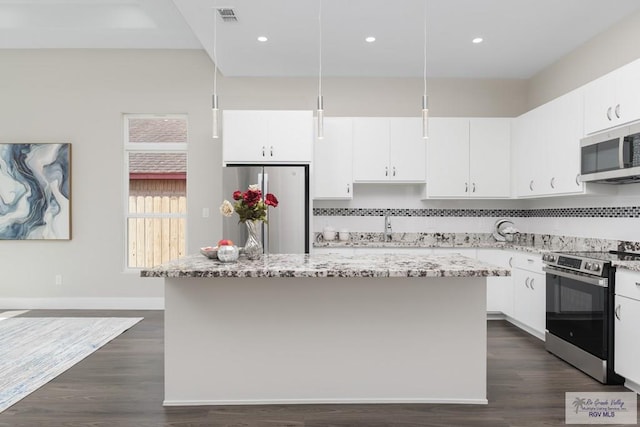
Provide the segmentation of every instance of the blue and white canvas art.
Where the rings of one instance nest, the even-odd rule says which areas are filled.
[[[0,144],[0,240],[48,239],[70,239],[70,159],[70,144],[65,143]]]

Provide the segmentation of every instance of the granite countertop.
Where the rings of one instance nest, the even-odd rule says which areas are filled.
[[[620,269],[620,268],[636,272],[640,272],[640,261],[612,261],[612,265]]]
[[[141,271],[141,277],[167,277],[171,278],[194,277],[221,277],[225,278],[242,277],[370,277],[374,278],[395,277],[469,277],[510,276],[510,269],[496,266],[456,254],[438,255],[407,255],[389,254],[357,256],[351,257],[333,254],[274,254],[263,256],[261,260],[250,261],[242,257],[235,263],[224,263],[207,258],[202,255],[190,255],[184,258],[166,263],[162,265]]]
[[[383,233],[351,233],[350,239],[346,241],[335,240],[329,241],[324,240],[321,233],[317,233],[313,244],[313,248],[351,248],[355,249],[362,248],[442,248],[450,249],[479,248],[489,248],[514,250],[531,253],[544,253],[552,250],[549,244],[535,244],[532,238],[521,238],[513,242],[497,242],[491,233],[392,233],[391,239],[385,240]]]

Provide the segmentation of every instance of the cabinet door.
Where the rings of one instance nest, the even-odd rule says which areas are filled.
[[[353,118],[353,174],[354,182],[379,181],[388,181],[390,176],[389,161],[389,122],[387,118]]]
[[[407,182],[424,182],[426,178],[426,145],[428,140],[422,138],[422,120],[419,118],[390,118],[390,145],[389,164],[391,171],[390,175],[392,181]]]
[[[431,118],[429,123],[430,127],[430,132],[427,149],[427,170],[428,174],[427,185],[427,192],[429,197],[453,197],[464,198],[468,197],[470,188],[469,181],[469,120],[456,118]]]
[[[352,139],[353,127],[351,118],[324,118],[324,139],[315,141],[314,148],[314,158],[313,165],[314,199],[352,199]]]
[[[546,305],[545,294],[546,296],[545,282],[546,278],[544,274],[534,273],[516,268],[513,268],[512,272],[514,283],[514,318],[534,331],[538,333],[540,337],[544,335],[545,327],[546,310],[545,303]]]
[[[618,120],[620,124],[626,123],[640,119],[640,60],[636,60],[620,69],[617,82],[616,93],[616,103],[614,106],[614,115]],[[616,117],[616,108],[618,109]]]
[[[306,163],[311,162],[313,142],[313,113],[310,111],[267,111],[262,113],[268,117],[268,147],[267,152],[269,161],[280,162],[293,162]],[[246,123],[247,128],[254,125],[251,123]]]
[[[585,133],[588,134],[597,132],[616,125],[613,109],[615,101],[615,83],[616,77],[615,72],[601,77],[585,85],[584,109],[585,119]]]
[[[262,111],[247,111],[223,110],[223,163],[232,163],[263,162],[267,160],[268,140],[268,116]]]
[[[640,324],[640,301],[627,298],[622,296],[616,295],[615,300],[615,306],[616,314],[615,325],[614,364],[616,373],[635,383],[640,383],[640,341],[638,338],[638,327]]]
[[[498,198],[505,198],[510,196],[510,146],[511,142],[510,119],[496,118],[470,119],[470,137],[469,148],[470,168],[469,172],[470,182],[470,197]]]
[[[552,194],[582,193],[585,185],[577,179],[580,175],[581,163],[580,140],[584,135],[583,92],[580,88],[550,102],[549,106],[551,118],[549,122],[548,138],[546,139],[549,165],[549,173],[547,177],[548,191]]]
[[[530,326],[542,336],[544,335],[546,324],[546,277],[544,274],[536,273],[528,273],[529,279],[529,288],[531,292],[530,309]]]
[[[515,152],[513,157],[514,169],[515,189],[517,197],[529,197],[543,194],[543,188],[542,184],[543,178],[546,174],[547,165],[545,144],[540,128],[542,124],[544,112],[538,108],[518,117],[513,124],[514,148]]]
[[[501,312],[512,317],[513,305],[513,279],[510,275],[505,277],[487,277],[487,312]],[[507,268],[511,267],[510,262],[511,256],[508,252],[500,250],[484,249],[477,249],[477,259],[485,262]]]

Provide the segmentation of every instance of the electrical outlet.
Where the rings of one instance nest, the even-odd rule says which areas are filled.
[[[63,279],[61,274],[57,274],[56,276],[55,274],[55,285],[62,285]]]
[[[210,216],[210,212],[209,208],[203,208],[202,211],[202,217],[204,218],[208,218]]]

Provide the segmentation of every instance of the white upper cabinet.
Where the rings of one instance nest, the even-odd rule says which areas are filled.
[[[389,118],[390,130],[390,139],[389,162],[391,169],[391,177],[393,181],[412,182],[424,182],[426,178],[426,161],[425,157],[427,140],[422,137],[422,122],[420,118],[406,117]]]
[[[640,119],[640,64],[640,60],[636,60],[586,85],[584,107],[585,133],[590,134]]]
[[[584,184],[579,179],[581,164],[580,140],[584,134],[584,118],[583,111],[584,101],[583,90],[578,89],[571,92],[550,102],[548,106],[549,124],[543,128],[548,129],[546,141],[546,159],[549,163],[548,174],[544,177],[546,182],[542,183],[543,191],[553,194],[575,194],[584,192]]]
[[[320,140],[316,139],[314,146],[314,157],[312,170],[314,187],[313,199],[351,199],[353,195],[352,183],[353,179],[352,152],[353,126],[353,119],[346,117],[324,117],[324,138]]]
[[[421,118],[367,118],[359,117],[353,119],[353,176],[354,182],[394,182],[417,183],[425,181],[425,141],[422,137]]]
[[[496,118],[430,118],[430,136],[428,142],[428,168],[427,193],[429,198],[510,198],[510,119]]]
[[[429,198],[436,197],[455,197],[464,198],[469,196],[469,120],[458,118],[429,118],[429,132],[427,162],[428,175],[427,180],[427,193]]]
[[[470,197],[501,198],[510,197],[510,156],[511,134],[511,119],[501,118],[475,118],[470,120],[469,161],[469,181],[471,186]]]
[[[223,163],[310,163],[312,156],[313,130],[313,111],[274,111],[238,110],[223,110]]]
[[[513,125],[513,171],[514,189],[517,197],[528,197],[584,193],[584,184],[578,180],[580,172],[580,140],[583,134],[583,90],[578,89],[526,113],[515,119]]]

